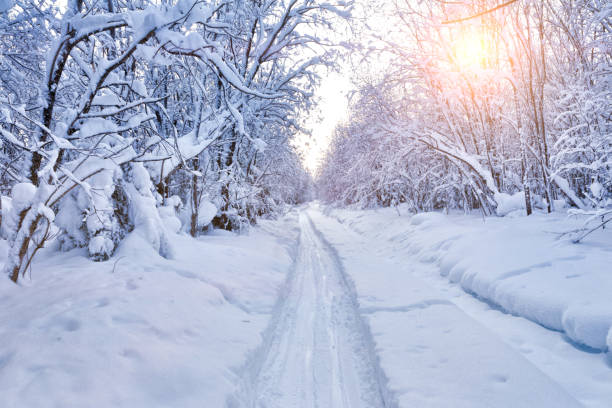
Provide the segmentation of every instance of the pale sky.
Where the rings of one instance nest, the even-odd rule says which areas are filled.
[[[351,83],[347,75],[333,72],[326,76],[322,81],[320,86],[316,92],[316,96],[319,101],[316,108],[306,120],[305,127],[313,132],[311,135],[300,134],[295,137],[295,144],[299,151],[303,154],[304,164],[308,171],[314,174],[329,145],[332,134],[337,124],[345,120],[348,114],[348,93],[352,87]]]
[[[302,153],[305,167],[311,174],[315,174],[329,146],[334,129],[339,124],[347,120],[348,116],[348,93],[355,89],[350,79],[354,65],[342,59],[339,63],[341,72],[322,73],[323,79],[320,87],[316,90],[315,94],[318,99],[317,108],[306,120],[305,127],[311,130],[311,135],[298,134],[293,141],[298,149]],[[363,21],[367,20],[370,28],[380,33],[389,30],[389,22],[385,17],[384,11],[389,4],[388,0],[358,0],[354,3],[353,14],[354,19],[344,28],[340,23],[334,26],[337,32],[330,34],[331,38],[340,42],[354,40],[355,28],[358,33],[366,27]],[[368,37],[368,41],[375,42],[372,38]],[[357,65],[363,66],[363,62]]]

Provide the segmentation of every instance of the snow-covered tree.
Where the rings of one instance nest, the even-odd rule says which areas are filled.
[[[485,214],[503,214],[521,207],[529,214],[534,207],[552,211],[558,199],[581,209],[605,207],[611,205],[610,160],[611,127],[610,85],[612,77],[608,2],[549,0],[541,2],[522,0],[500,4],[492,1],[448,3],[433,1],[399,2],[387,18],[398,23],[396,31],[375,35],[380,52],[375,57],[390,62],[378,80],[357,83],[360,97],[352,106],[352,117],[339,129],[320,176],[320,187],[330,201],[368,205],[391,205],[397,202],[409,202],[415,211],[433,208],[481,209]]]
[[[317,65],[330,63],[323,39],[310,34],[333,18],[344,18],[349,6],[308,0],[275,1],[191,0],[172,1],[140,0],[93,2],[82,0],[69,1],[66,10],[58,10],[52,3],[41,0],[18,0],[1,10],[3,45],[0,63],[0,122],[3,193],[12,192],[2,213],[2,228],[11,245],[5,270],[14,281],[27,270],[35,253],[56,235],[62,248],[87,247],[92,260],[108,260],[125,234],[138,229],[164,257],[172,254],[167,235],[182,228],[195,235],[214,219],[214,225],[235,229],[281,207],[283,200],[294,201],[304,186],[301,181],[280,186],[270,180],[288,179],[297,174],[297,155],[290,150],[289,139],[299,129],[297,115],[309,106]]]

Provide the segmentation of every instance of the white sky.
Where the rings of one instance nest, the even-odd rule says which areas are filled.
[[[355,66],[343,58],[339,63],[341,72],[320,73],[324,77],[320,86],[315,93],[317,100],[317,107],[306,120],[304,126],[311,131],[311,135],[300,134],[295,137],[294,143],[302,155],[305,168],[314,176],[331,143],[331,137],[336,126],[348,119],[348,94],[355,88],[351,81],[352,70]],[[352,35],[364,29],[366,19],[370,28],[380,33],[385,32],[389,29],[389,22],[385,17],[385,11],[391,3],[387,0],[355,0],[353,11],[354,19],[346,26],[340,21],[334,26],[337,32],[330,33],[331,39],[340,42],[358,40]],[[376,43],[372,38],[368,37],[368,41]],[[363,67],[364,63],[360,62],[357,66]],[[352,57],[348,56],[344,58],[350,59]]]
[[[320,86],[315,93],[318,100],[317,107],[305,121],[305,128],[311,130],[311,135],[300,134],[296,136],[294,143],[303,156],[304,164],[307,170],[313,174],[315,173],[330,143],[332,134],[337,124],[345,120],[348,114],[348,93],[353,88],[347,75],[333,72],[323,78]]]

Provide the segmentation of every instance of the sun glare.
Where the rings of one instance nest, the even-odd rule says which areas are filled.
[[[464,70],[475,70],[484,67],[487,59],[487,50],[486,39],[481,35],[473,31],[466,31],[461,32],[452,42],[451,51],[452,55],[452,59],[459,69]]]

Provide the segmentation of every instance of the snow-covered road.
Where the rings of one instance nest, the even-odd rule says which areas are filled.
[[[412,269],[420,267],[417,261],[406,258],[399,262],[379,253],[378,249],[389,244],[384,241],[378,241],[369,235],[357,234],[334,219],[324,215],[315,203],[307,211],[317,229],[334,250],[342,264],[346,275],[353,283],[361,315],[365,317],[370,329],[381,368],[388,379],[387,387],[398,407],[452,408],[578,407],[582,405],[566,389],[526,358],[522,353],[511,346],[493,330],[473,318],[455,303],[455,296],[445,288],[436,288],[417,276]]]
[[[68,252],[44,251],[34,266],[34,277],[19,286],[0,280],[0,408],[49,408],[73,406],[120,407],[303,408],[421,408],[610,407],[612,371],[604,355],[576,349],[561,334],[492,308],[440,277],[436,264],[419,262],[396,238],[412,226],[401,217],[369,214],[358,224],[347,223],[350,213],[328,212],[314,203],[276,220],[264,220],[248,234],[213,233],[195,240],[183,235],[172,235],[175,259],[161,258],[140,233],[131,233],[122,245],[114,262],[96,263],[89,261],[81,249]],[[0,265],[6,256],[6,241],[0,241]],[[413,233],[406,240],[419,240]]]
[[[307,215],[300,213],[300,241],[295,270],[289,280],[271,327],[268,341],[262,347],[259,365],[245,395],[240,398],[245,406],[261,408],[296,408],[300,407],[369,408],[386,407],[385,392],[367,328],[360,318],[353,291],[346,281],[339,264],[325,242],[319,237]]]
[[[331,218],[326,216],[314,205],[302,211],[299,216],[300,240],[295,266],[281,295],[262,344],[247,364],[241,389],[229,402],[229,407],[264,408],[307,408],[450,407],[580,407],[580,403],[561,386],[485,326],[474,320],[453,302],[453,297],[429,285],[388,260],[376,255],[372,249],[375,245],[366,237],[355,234]]]

